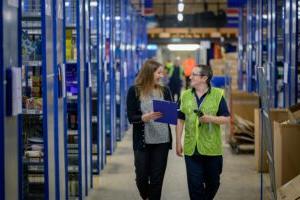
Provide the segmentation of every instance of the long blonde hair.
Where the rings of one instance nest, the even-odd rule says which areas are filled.
[[[142,99],[150,95],[150,94],[153,90],[158,92],[158,93],[161,97],[163,93],[162,90],[163,89],[161,85],[155,83],[154,78],[154,74],[157,69],[163,65],[158,62],[154,60],[150,59],[144,63],[135,80],[135,84],[137,89],[137,91],[140,97],[140,99]]]

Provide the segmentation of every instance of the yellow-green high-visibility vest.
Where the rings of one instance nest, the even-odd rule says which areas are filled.
[[[198,152],[202,155],[214,156],[223,154],[221,132],[220,125],[212,123],[201,123],[199,127],[199,120],[197,116],[194,112],[195,109],[198,109],[198,107],[195,95],[192,91],[192,89],[188,89],[182,93],[181,98],[180,110],[185,114],[185,125],[184,148],[184,154],[190,156],[194,154],[195,147],[197,147]],[[199,109],[205,114],[216,116],[218,111],[221,100],[224,93],[222,89],[212,87],[209,93],[205,97]]]

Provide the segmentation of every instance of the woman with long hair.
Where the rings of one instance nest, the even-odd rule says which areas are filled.
[[[134,161],[136,177],[136,184],[140,194],[143,199],[156,200],[160,200],[163,182],[167,161],[169,149],[171,149],[172,139],[170,127],[168,124],[161,123],[153,121],[163,116],[158,112],[153,112],[153,100],[165,100],[172,101],[171,93],[168,88],[161,86],[160,82],[163,75],[163,66],[154,60],[147,60],[142,67],[136,78],[134,85],[129,88],[127,96],[127,109],[128,119],[131,124],[133,124],[133,139]]]

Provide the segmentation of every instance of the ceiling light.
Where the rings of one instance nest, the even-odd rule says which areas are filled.
[[[167,47],[170,51],[194,51],[200,48],[200,45],[198,44],[168,44]]]
[[[183,12],[184,8],[184,3],[179,3],[178,6],[178,12]]]
[[[178,21],[181,21],[179,22],[183,21],[183,14],[182,13],[178,13],[177,17]]]
[[[70,2],[65,1],[67,2],[65,2],[65,7],[69,7],[70,6]]]
[[[147,47],[148,50],[157,50],[158,46],[155,44],[148,44]]]
[[[97,1],[91,1],[90,4],[91,7],[97,7],[98,4]]]

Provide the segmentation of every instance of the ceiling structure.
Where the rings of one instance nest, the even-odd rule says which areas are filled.
[[[227,7],[227,0],[184,0],[183,2],[185,6],[184,9],[183,13],[186,14],[193,14],[202,12],[207,11],[211,11],[217,14],[218,10],[225,10]],[[154,14],[158,16],[168,15],[172,15],[177,14],[177,8],[178,0],[153,0],[153,6]],[[137,8],[135,9],[141,10],[141,5],[140,0],[132,0],[132,4]]]
[[[150,40],[161,39],[179,38],[194,39],[217,38],[237,38],[238,31],[237,28],[227,28],[223,26],[226,21],[226,16],[225,12],[227,8],[227,0],[183,0],[184,6],[184,12],[183,10],[184,19],[183,23],[177,22],[177,16],[178,12],[177,7],[179,0],[153,0],[153,12],[156,19],[158,23],[158,27],[148,28],[148,35]],[[131,0],[133,5],[137,10],[141,10],[141,0]],[[222,21],[220,25],[216,25],[219,23],[216,21]],[[206,18],[208,14],[210,16]],[[209,17],[213,16],[212,18]]]

